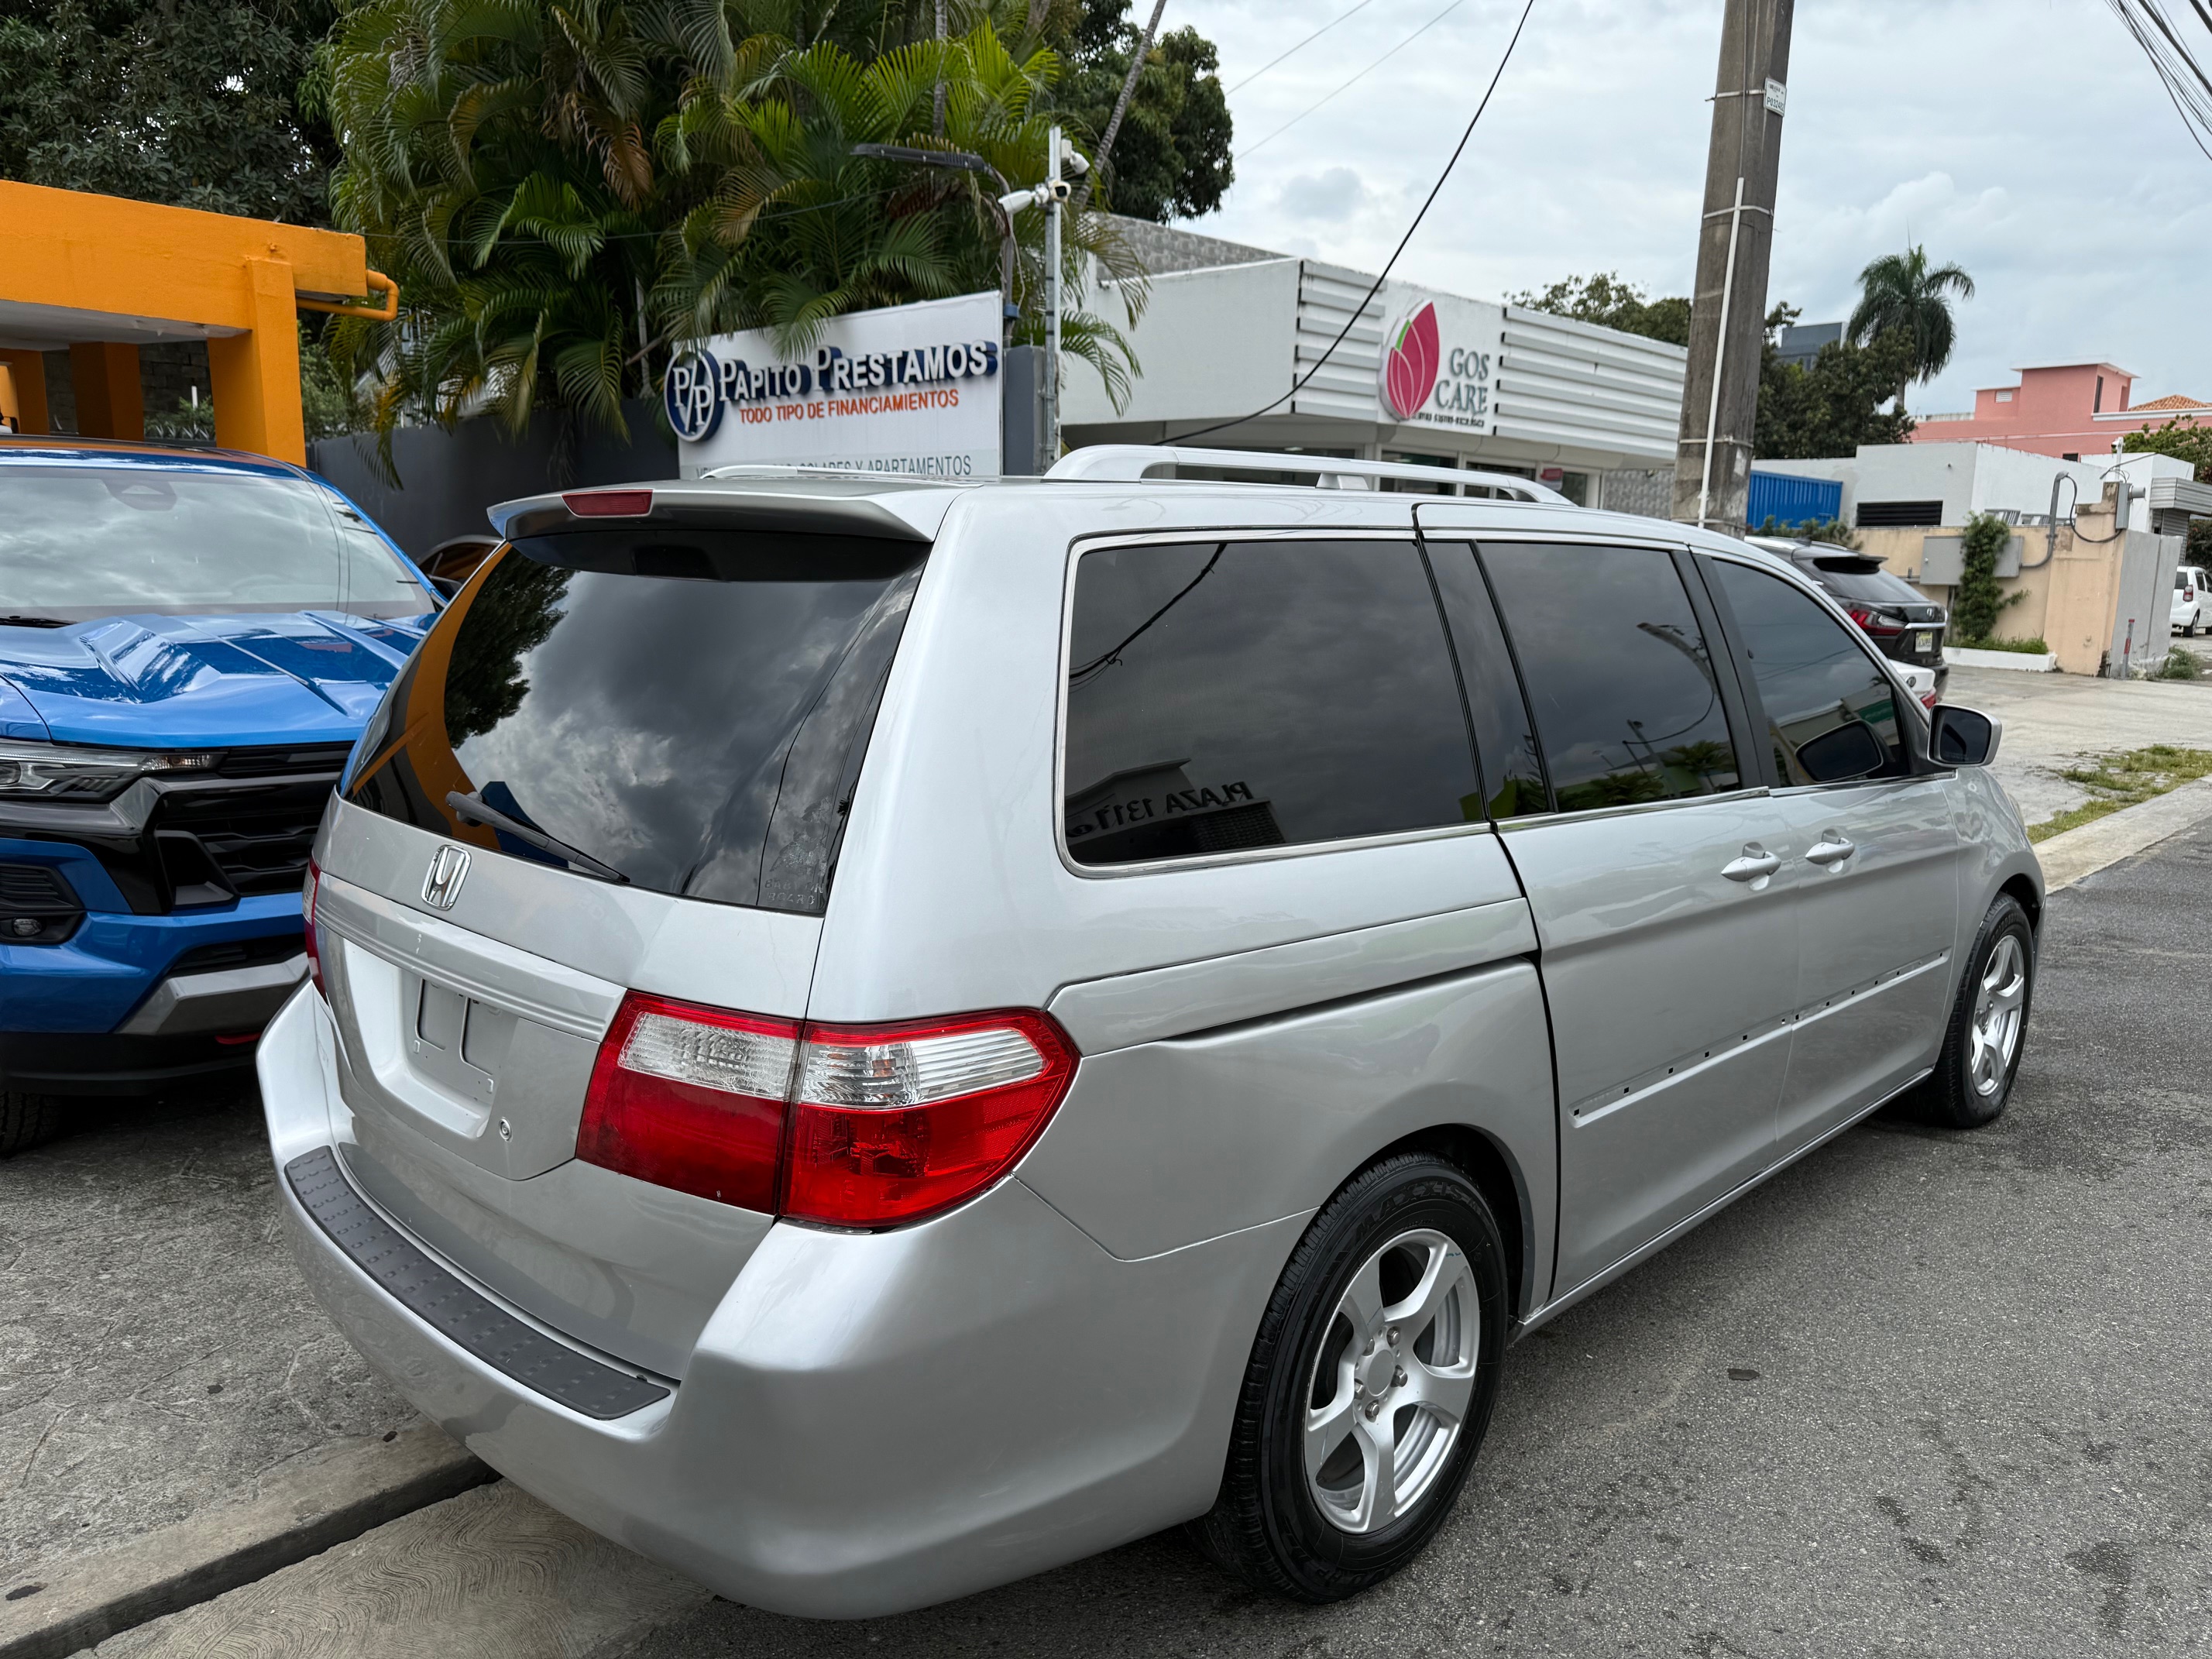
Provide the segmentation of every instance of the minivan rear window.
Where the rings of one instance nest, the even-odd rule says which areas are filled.
[[[771,909],[820,915],[867,732],[927,549],[924,544],[861,538],[644,526],[571,532],[526,539],[496,555],[440,619],[369,726],[348,799],[368,810],[474,845],[557,865],[564,860],[515,835],[460,819],[447,797],[460,793],[655,891]]]

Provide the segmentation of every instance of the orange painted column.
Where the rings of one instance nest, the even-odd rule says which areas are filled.
[[[306,458],[293,268],[288,261],[246,259],[241,274],[252,323],[247,333],[208,339],[216,441],[222,447],[248,451],[305,465]]]
[[[0,363],[9,370],[19,432],[27,434],[44,434],[50,431],[44,361],[40,353],[30,350],[0,350]]]
[[[137,349],[135,345],[103,342],[71,343],[70,359],[75,394],[78,434],[83,436],[137,441],[144,437],[143,408]]]

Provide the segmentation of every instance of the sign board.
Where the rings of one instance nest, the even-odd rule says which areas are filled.
[[[1385,419],[1415,427],[1442,428],[1484,435],[1495,430],[1494,377],[1502,352],[1504,313],[1500,306],[1393,285],[1378,371],[1378,393]]]
[[[748,464],[838,465],[928,477],[996,477],[1001,469],[1001,301],[994,292],[842,315],[828,321],[811,351],[795,355],[779,350],[771,331],[754,330],[715,337],[677,354],[664,380],[664,398],[686,477],[718,466]]]

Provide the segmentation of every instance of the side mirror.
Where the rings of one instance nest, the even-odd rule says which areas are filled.
[[[1994,717],[1970,708],[1948,703],[1937,706],[1932,712],[1930,753],[1936,763],[1949,767],[1980,766],[1989,764],[1997,754],[2002,733],[2002,723]]]
[[[1795,751],[1798,764],[1814,783],[1838,782],[1863,777],[1881,769],[1888,757],[1881,740],[1864,721],[1853,720],[1811,738]]]

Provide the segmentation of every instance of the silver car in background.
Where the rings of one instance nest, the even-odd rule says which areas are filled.
[[[1295,458],[1101,449],[1071,455],[1048,479],[957,486],[891,478],[743,476],[532,499],[495,514],[508,543],[468,580],[369,726],[321,830],[309,900],[314,975],[265,1036],[258,1065],[294,1251],[345,1334],[426,1413],[515,1482],[583,1522],[742,1601],[800,1615],[878,1615],[979,1590],[1181,1522],[1224,1567],[1291,1597],[1345,1597],[1404,1565],[1444,1522],[1487,1428],[1506,1345],[1617,1277],[1765,1177],[1900,1096],[1941,1124],[1985,1123],[2005,1106],[2028,1016],[2043,880],[2014,807],[1983,768],[1998,734],[1972,710],[1917,708],[1834,605],[1775,557],[1683,526],[1579,509],[1523,481],[1446,474],[1494,499],[1147,477],[1163,465],[1319,470]],[[1340,487],[1407,469],[1328,461]]]

